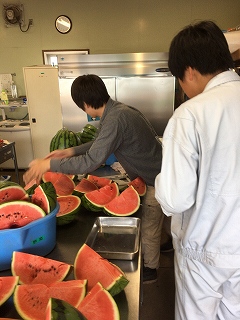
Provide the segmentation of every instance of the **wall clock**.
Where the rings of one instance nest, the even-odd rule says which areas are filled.
[[[61,34],[65,34],[69,32],[70,32],[70,31],[72,27],[72,22],[70,18],[68,16],[64,15],[61,15],[57,17],[55,21],[55,26],[58,32],[63,33]]]

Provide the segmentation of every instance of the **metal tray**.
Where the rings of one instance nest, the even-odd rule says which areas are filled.
[[[97,252],[104,258],[110,259],[131,260],[137,255],[139,249],[140,239],[140,219],[132,217],[98,217],[95,221],[93,227],[86,240],[86,244],[88,245]]]

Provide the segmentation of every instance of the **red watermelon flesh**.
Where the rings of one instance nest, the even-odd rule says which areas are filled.
[[[27,197],[27,192],[21,186],[16,183],[6,181],[8,182],[1,182],[0,185],[0,204],[7,202],[9,202],[15,200],[19,200],[23,199]]]
[[[124,274],[118,267],[111,263],[106,259],[104,259],[96,252],[91,248],[88,245],[84,244],[79,250],[75,259],[74,266],[74,271],[75,279],[88,279],[88,291],[91,290],[99,281],[103,286],[104,288],[110,292],[112,296],[116,295],[125,288],[129,281],[126,278]]]
[[[102,285],[98,282],[87,295],[83,300],[78,307],[78,309],[87,319],[92,320],[104,320],[108,319],[115,320],[119,320],[120,316],[117,304],[108,291],[104,289]]]
[[[87,180],[91,181],[93,183],[99,188],[103,187],[112,183],[112,180],[104,177],[94,176],[96,175],[90,175],[90,173],[87,177]]]
[[[140,205],[140,198],[138,192],[132,187],[134,186],[129,186],[128,188],[123,191],[120,195],[104,206],[104,213],[105,211],[108,215],[115,216],[129,216],[133,214],[139,209]]]
[[[138,192],[139,196],[144,196],[146,194],[146,190],[147,190],[146,184],[142,178],[141,177],[137,177],[137,178],[129,182],[128,186],[132,185],[137,192]]]
[[[15,307],[18,313],[23,319],[28,320],[42,320],[46,318],[46,309],[48,304],[50,292],[49,288],[43,284],[22,285],[17,286],[14,292],[14,299],[13,299]]]
[[[13,293],[15,288],[18,283],[18,276],[6,276],[4,277],[0,277],[0,307]]]
[[[17,228],[22,227],[30,223],[31,222],[41,218],[45,216],[45,213],[41,208],[34,204],[24,201],[18,200],[20,201],[14,201],[8,202],[1,204],[0,209],[0,230],[12,228]]]
[[[85,296],[86,290],[86,280],[73,280],[71,281],[61,282],[51,286],[47,286],[43,284],[26,284],[18,285],[14,293],[14,302],[17,312],[25,319],[37,320],[41,320],[45,319],[48,303],[50,298],[54,298],[63,300],[75,307],[79,305]]]
[[[70,270],[71,265],[58,261],[35,255],[22,252],[13,251],[11,267],[12,274],[15,276],[19,276],[19,284],[41,284],[50,285],[54,283],[62,281],[66,277]]]
[[[43,174],[42,180],[45,182],[52,182],[53,186],[55,187],[56,193],[59,196],[69,195],[72,194],[74,189],[75,185],[74,181],[67,175],[62,173],[52,172],[47,172]]]
[[[86,209],[94,211],[101,211],[104,206],[105,205],[113,199],[118,196],[119,192],[118,185],[114,182],[112,182],[112,183],[101,188],[97,190],[95,190],[85,194],[82,198],[83,204],[84,205]]]
[[[74,190],[74,194],[81,196],[84,194],[98,189],[98,187],[92,182],[85,178],[84,178],[75,186]]]
[[[50,296],[56,298],[61,299],[70,303],[72,306],[77,307],[81,302],[84,298],[86,294],[87,280],[67,280],[69,281],[64,281],[56,283],[50,286],[49,285],[50,292]]]

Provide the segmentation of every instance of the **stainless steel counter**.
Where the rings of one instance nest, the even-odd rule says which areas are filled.
[[[54,249],[47,257],[57,260],[72,264],[79,249],[86,239],[92,227],[97,216],[101,216],[101,214],[94,213],[83,209],[79,215],[77,220],[68,225],[57,227],[57,243]],[[120,314],[120,318],[123,320],[139,320],[139,312],[142,294],[141,293],[141,280],[140,282],[141,274],[141,246],[138,254],[133,261],[115,260],[111,261],[120,267],[125,273],[130,282],[125,289],[114,298],[119,308]],[[19,318],[13,305],[12,298],[11,298],[0,307],[0,317]],[[3,276],[11,275],[11,270],[0,272],[0,277]],[[71,273],[67,279],[73,279],[73,273]],[[138,218],[139,213],[134,215]]]

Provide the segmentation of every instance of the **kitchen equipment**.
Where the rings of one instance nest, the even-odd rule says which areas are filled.
[[[50,213],[44,217],[32,222],[25,226],[20,228],[12,229],[0,230],[0,241],[1,245],[0,256],[0,271],[9,269],[11,265],[11,260],[13,251],[20,251],[24,252],[38,255],[43,256],[47,255],[55,247],[56,241],[56,215],[59,209],[59,205],[57,202],[56,208]]]
[[[134,259],[138,252],[140,243],[140,219],[132,217],[98,217],[95,221],[92,229],[87,238],[86,243],[88,245],[97,252],[103,257],[109,259],[132,260]]]
[[[50,151],[50,144],[51,140],[58,130],[62,129],[62,111],[60,101],[60,96],[58,78],[58,69],[51,66],[36,66],[32,67],[24,67],[23,70],[26,93],[28,103],[28,107],[33,153],[34,158],[44,158]]]
[[[63,53],[58,55],[58,68],[49,65],[28,67],[23,68],[25,86],[28,103],[28,108],[30,121],[32,142],[34,158],[41,158],[46,156],[49,152],[49,147],[52,137],[63,127],[76,132],[81,131],[89,120],[86,113],[81,109],[76,106],[71,97],[71,85],[75,78],[81,75],[88,74],[95,74],[101,77],[105,84],[109,93],[110,97],[137,108],[147,117],[154,127],[158,135],[161,137],[169,119],[172,115],[174,110],[175,90],[175,79],[168,70],[168,53],[159,52],[157,53],[102,54],[83,54],[69,55]]]
[[[31,138],[30,125],[29,121],[11,120],[7,120],[3,121],[0,121],[0,138],[7,141],[11,142],[15,142],[15,147],[18,165],[18,168],[24,169],[28,168],[29,163],[33,160],[33,154]],[[14,164],[12,160],[8,160],[1,164],[0,167],[3,169],[10,169],[14,168]]]
[[[168,53],[158,52],[160,53],[103,54],[90,55],[75,55],[67,56],[61,55],[61,59],[58,60],[59,76],[59,84],[64,126],[73,131],[80,131],[86,123],[87,119],[86,114],[80,109],[75,104],[72,100],[70,93],[73,80],[78,76],[86,74],[96,74],[101,77],[105,84],[111,98],[132,106],[137,108],[149,119],[158,135],[162,136],[165,128],[169,119],[172,115],[174,110],[175,90],[175,79],[168,70]]]

